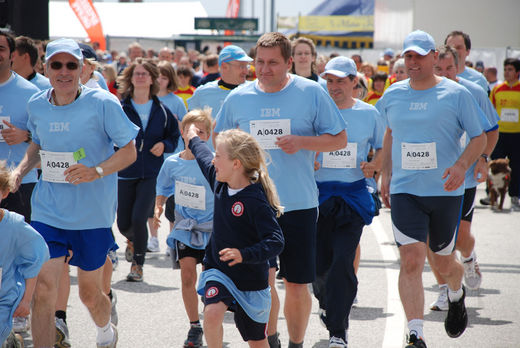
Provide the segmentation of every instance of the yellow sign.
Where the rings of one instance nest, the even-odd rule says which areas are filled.
[[[299,31],[321,31],[336,32],[357,32],[374,31],[374,15],[368,16],[303,16],[299,17]]]

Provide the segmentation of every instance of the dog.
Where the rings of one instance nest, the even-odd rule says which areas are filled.
[[[503,205],[505,197],[507,193],[511,177],[511,170],[509,166],[509,159],[499,158],[501,159],[496,159],[489,162],[488,186],[490,195],[490,203],[492,208],[495,209],[497,208],[497,202],[499,196],[500,200],[498,204],[498,210],[503,210]]]

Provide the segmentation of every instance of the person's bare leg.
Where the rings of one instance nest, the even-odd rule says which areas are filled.
[[[303,342],[311,311],[312,301],[311,295],[308,288],[308,284],[291,283],[284,279],[286,292],[284,307],[284,313],[287,323],[290,341],[298,344]]]
[[[204,319],[203,324],[204,334],[206,342],[208,348],[221,348],[223,344],[223,328],[222,324],[224,319],[224,315],[227,310],[227,306],[223,302],[220,302],[207,305],[204,310]]]
[[[111,305],[108,297],[103,290],[103,266],[93,271],[85,271],[78,268],[78,282],[80,299],[87,308],[93,320],[97,327],[102,327],[106,326],[110,319]]]
[[[277,325],[280,306],[280,302],[278,294],[276,288],[276,268],[269,268],[269,285],[271,289],[270,291],[271,295],[271,308],[269,317],[268,328],[268,336],[276,334],[277,330]]]
[[[198,303],[198,298],[195,286],[196,286],[197,275],[196,268],[197,262],[195,258],[191,257],[185,257],[179,260],[181,270],[181,279],[182,287],[181,285],[182,296],[185,308],[188,318],[190,322],[194,322],[199,320]]]
[[[400,246],[399,251],[401,260],[401,264],[399,276],[399,291],[402,304],[408,321],[415,319],[423,319],[424,315],[424,291],[422,281],[422,275],[426,254],[426,244],[421,242]]]

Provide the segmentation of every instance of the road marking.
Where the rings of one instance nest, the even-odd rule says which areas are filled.
[[[382,345],[383,348],[401,348],[404,342],[405,322],[405,317],[398,291],[398,282],[399,270],[385,267],[387,282],[387,309],[388,315],[386,319],[384,337]],[[374,218],[370,227],[374,233],[380,249],[385,264],[389,265],[398,262],[397,250],[394,243],[394,239],[389,239],[378,216]]]

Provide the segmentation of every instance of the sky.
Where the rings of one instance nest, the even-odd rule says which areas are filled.
[[[259,28],[262,32],[265,23],[269,29],[270,21],[270,6],[272,1],[275,3],[275,15],[284,16],[291,16],[306,15],[319,4],[323,1],[322,0],[241,0],[241,5],[243,13],[242,17],[255,17],[259,18]],[[229,0],[197,0],[201,2],[210,17],[224,17]],[[167,0],[154,0],[154,2],[180,2],[191,1],[189,0],[179,0],[175,1]],[[104,2],[117,2],[117,0],[104,0]],[[264,12],[266,12],[267,24],[264,20]],[[146,2],[153,2],[151,1],[143,0]]]

